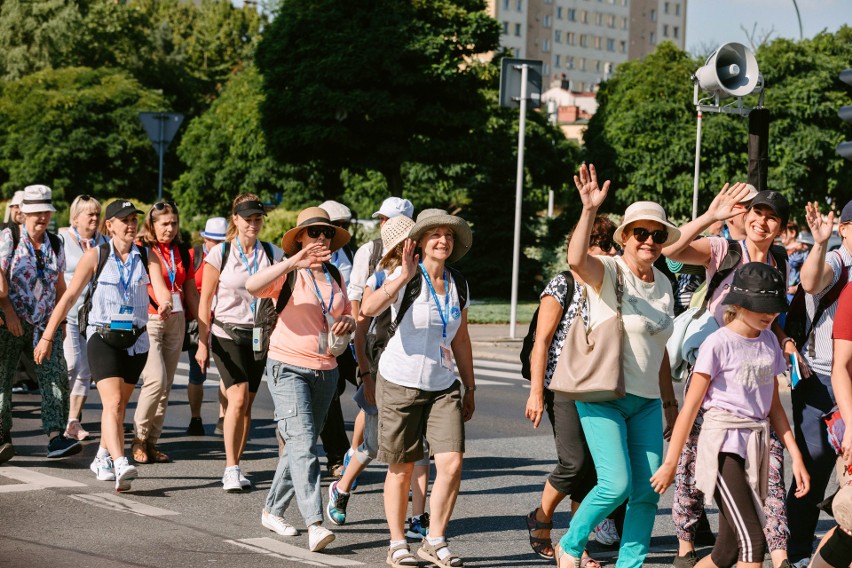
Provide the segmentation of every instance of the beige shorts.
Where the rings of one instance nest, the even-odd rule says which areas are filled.
[[[423,436],[428,442],[432,455],[451,452],[465,453],[464,427],[460,383],[455,381],[452,386],[442,391],[425,391],[398,385],[378,376],[376,382],[376,394],[379,413],[378,460],[390,464],[417,462],[424,458]]]

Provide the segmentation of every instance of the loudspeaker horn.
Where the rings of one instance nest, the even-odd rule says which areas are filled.
[[[759,77],[758,65],[754,54],[744,45],[737,43],[725,43],[710,55],[703,66],[696,71],[695,78],[700,88],[720,97],[741,97],[752,93],[757,86]]]

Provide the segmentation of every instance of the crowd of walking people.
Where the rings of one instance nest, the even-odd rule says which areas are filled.
[[[93,383],[102,405],[99,446],[90,467],[96,478],[128,492],[144,464],[172,461],[159,444],[181,352],[189,352],[189,436],[205,435],[200,409],[211,354],[219,374],[219,422],[224,448],[222,490],[238,494],[253,485],[241,462],[251,430],[252,407],[264,378],[273,402],[279,460],[259,519],[263,527],[287,538],[300,534],[290,505],[294,498],[313,553],[325,549],[336,537],[323,521],[343,526],[361,473],[374,460],[387,465],[383,494],[389,537],[386,561],[392,567],[418,566],[418,558],[438,566],[464,566],[446,534],[461,487],[466,423],[474,416],[476,386],[467,311],[471,298],[467,280],[455,266],[473,247],[473,232],[465,219],[436,208],[415,213],[410,201],[390,196],[374,214],[382,235],[356,248],[350,245],[351,210],[334,200],[301,210],[294,225],[275,243],[260,240],[267,208],[256,194],[236,196],[228,217],[210,217],[195,248],[183,243],[179,207],[166,199],[143,211],[124,198],[102,205],[91,195],[78,195],[70,205],[68,229],[48,231],[54,211],[51,188],[35,184],[16,194],[0,234],[0,464],[13,458],[11,385],[19,364],[34,363],[49,459],[75,455],[90,435],[80,418]],[[852,437],[842,427],[852,416],[852,286],[852,201],[836,217],[810,202],[801,216],[809,231],[805,239],[783,194],[740,183],[725,185],[702,214],[678,228],[658,202],[636,201],[619,218],[600,214],[610,189],[590,164],[573,177],[582,211],[566,242],[567,270],[547,281],[524,354],[531,387],[523,414],[537,428],[546,414],[552,427],[556,461],[533,510],[523,519],[533,554],[563,567],[600,567],[586,548],[591,534],[604,545],[619,544],[616,567],[641,567],[648,553],[660,495],[674,484],[672,515],[678,541],[674,567],[759,567],[768,553],[775,568],[852,564]],[[350,441],[344,428],[340,396],[350,381],[359,409]],[[711,554],[698,559],[695,545],[710,531],[704,507],[719,509],[718,533]],[[571,520],[558,544],[551,539],[556,509],[569,496]],[[814,547],[814,532],[823,509],[829,509],[839,523]],[[320,439],[333,480],[323,502]],[[792,380],[792,422],[780,402],[787,375]],[[126,408],[140,386],[131,430],[125,431]],[[790,487],[785,489],[784,450],[792,462]],[[685,380],[681,409],[674,382]],[[838,488],[828,487],[836,469]],[[414,555],[408,539],[420,542]]]

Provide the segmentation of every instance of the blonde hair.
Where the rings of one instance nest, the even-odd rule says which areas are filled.
[[[81,213],[86,212],[97,211],[100,217],[102,207],[98,200],[93,197],[86,195],[78,195],[72,202],[69,209],[69,224],[74,227],[74,221]]]
[[[260,199],[257,195],[250,193],[245,193],[237,196],[232,203],[232,210],[228,222],[228,227],[226,233],[225,240],[228,241],[233,240],[238,234],[238,230],[233,220],[235,214],[234,210],[238,204],[248,201],[260,201]]]
[[[159,202],[164,206],[158,210],[154,205],[145,217],[144,225],[139,230],[140,235],[137,236],[138,240],[149,245],[157,245],[157,240],[154,225],[157,219],[161,216],[169,214],[174,214],[176,218],[177,224],[175,235],[172,239],[171,243],[177,243],[181,242],[180,227],[180,217],[176,206],[168,202]]]
[[[723,320],[725,324],[729,324],[735,320],[741,308],[738,306],[730,304],[725,307],[725,310],[723,316]]]
[[[381,259],[378,265],[378,268],[384,269],[391,273],[402,264],[402,253],[405,241],[399,243]]]

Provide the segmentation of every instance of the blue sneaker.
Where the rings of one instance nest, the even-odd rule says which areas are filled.
[[[405,535],[409,538],[419,540],[424,538],[428,535],[429,521],[429,514],[425,512],[421,515],[412,517],[408,519],[408,528]]]
[[[346,509],[350,494],[337,491],[338,481],[334,481],[329,486],[329,501],[326,508],[326,515],[331,522],[336,525],[341,525],[345,524],[346,518]]]
[[[354,451],[350,448],[344,456],[343,465],[343,470],[341,476],[345,474],[346,469],[351,460],[354,455]],[[350,492],[354,491],[358,485],[358,476],[351,482]]]

